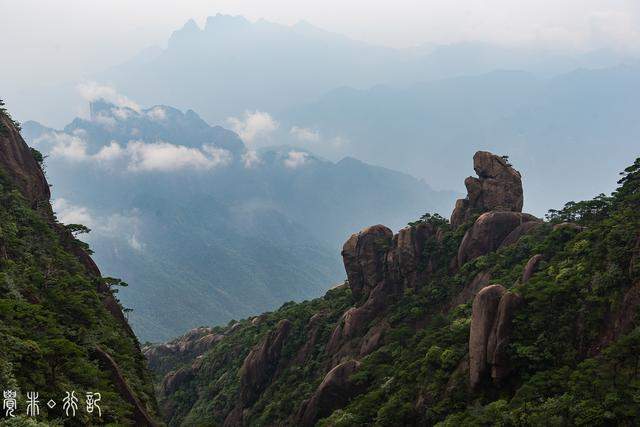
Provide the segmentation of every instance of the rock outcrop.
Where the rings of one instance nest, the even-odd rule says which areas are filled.
[[[523,237],[532,233],[539,227],[543,224],[542,221],[528,221],[523,223],[517,227],[511,232],[505,238],[500,245],[500,248],[509,246],[515,244]]]
[[[134,419],[139,426],[148,426],[152,427],[157,425],[146,409],[135,395],[123,375],[118,365],[110,355],[100,347],[96,346],[95,351],[97,358],[105,367],[110,374],[121,396],[132,406]]]
[[[268,381],[277,369],[280,358],[281,352],[292,326],[290,321],[283,319],[276,326],[262,341],[258,346],[252,349],[246,357],[240,370],[241,377],[240,384],[240,398],[244,406],[253,402],[260,394]]]
[[[524,268],[523,273],[521,280],[523,284],[528,282],[529,280],[538,269],[539,263],[543,260],[543,256],[540,254],[536,254],[530,258]]]
[[[480,256],[485,255],[498,249],[506,238],[518,227],[528,222],[540,223],[539,219],[529,214],[517,212],[503,211],[493,211],[482,214],[465,234],[459,248],[457,260],[459,266]]]
[[[0,113],[0,169],[6,172],[8,176],[17,187],[25,198],[35,207],[41,203],[48,203],[50,196],[49,186],[42,171],[31,150],[25,142],[22,137],[9,118]]]
[[[300,349],[296,355],[294,362],[298,364],[304,363],[314,351],[323,323],[326,319],[328,313],[322,311],[315,314],[310,318],[306,328],[306,340],[304,344]]]
[[[160,390],[163,396],[168,396],[177,390],[180,386],[182,384],[192,379],[194,375],[194,371],[189,367],[184,367],[174,371],[170,372],[164,377],[160,387]]]
[[[364,229],[358,233],[352,235],[343,245],[342,256],[350,287],[353,295],[357,299],[368,295],[372,289],[376,287],[383,279],[385,265],[384,261],[387,251],[391,245],[393,237],[392,231],[388,228],[382,225],[375,225]]]
[[[204,353],[225,337],[224,333],[215,333],[212,328],[204,327],[199,327],[191,330],[182,336],[175,339],[169,342],[156,345],[151,345],[142,349],[144,355],[150,368],[156,372],[167,373],[165,366],[167,357],[182,361],[193,358]]]
[[[395,237],[388,228],[381,225],[371,226],[351,236],[344,245],[342,253],[349,286],[356,300],[362,303],[345,311],[334,330],[326,347],[326,351],[332,355],[331,367],[343,360],[361,354],[362,349],[366,350],[375,348],[372,342],[364,346],[352,340],[365,334],[369,323],[378,316],[403,287],[413,287],[425,279],[432,271],[430,255],[424,252],[429,239],[438,240],[437,228],[427,223],[420,223],[413,226],[404,227]]]
[[[504,380],[510,371],[507,349],[511,332],[513,315],[521,303],[521,297],[508,291],[502,285],[491,285],[484,288],[476,295],[472,307],[472,317],[469,341],[469,376],[471,388],[476,389],[490,373],[492,379],[496,382]]]
[[[499,383],[505,379],[511,371],[508,356],[508,346],[512,331],[512,322],[514,314],[522,303],[522,297],[514,293],[507,291],[503,295],[500,301],[494,326],[487,345],[487,359],[491,366],[491,376],[495,383]]]
[[[318,419],[328,416],[336,409],[346,406],[354,395],[358,393],[358,385],[350,378],[352,374],[356,372],[360,363],[354,360],[350,360],[336,366],[330,371],[326,375],[310,399],[304,402],[299,411],[297,417],[298,421],[297,424],[303,426],[313,426]]]
[[[292,323],[286,319],[282,319],[262,340],[259,344],[252,349],[246,357],[240,369],[240,381],[239,400],[231,412],[226,417],[223,425],[227,427],[242,426],[245,412],[259,397],[277,372],[283,347],[292,327]]]
[[[485,151],[479,151],[474,154],[473,162],[478,178],[469,177],[464,181],[468,193],[466,199],[459,199],[451,216],[451,223],[453,227],[457,227],[467,221],[475,214],[493,210],[521,212],[523,205],[523,193],[521,175],[504,158]]]

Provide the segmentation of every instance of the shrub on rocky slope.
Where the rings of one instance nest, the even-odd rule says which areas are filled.
[[[306,425],[339,426],[378,425],[633,425],[640,415],[640,377],[640,329],[636,326],[640,301],[640,158],[624,172],[617,192],[588,201],[568,204],[562,210],[552,211],[545,222],[520,212],[522,191],[518,173],[507,163],[486,152],[474,156],[475,171],[485,171],[489,161],[492,173],[479,172],[479,179],[469,180],[470,197],[458,203],[453,225],[429,214],[394,235],[384,226],[368,227],[345,242],[343,255],[348,281],[317,300],[285,304],[280,310],[213,330],[220,338],[195,351],[182,351],[198,343],[188,335],[171,343],[145,349],[160,383],[161,409],[170,425],[219,424],[230,425]],[[509,206],[479,201],[514,200]],[[474,185],[485,180],[492,180],[490,185]]]

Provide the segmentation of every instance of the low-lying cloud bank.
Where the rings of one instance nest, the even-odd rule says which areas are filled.
[[[195,148],[177,145],[162,141],[151,143],[135,140],[130,141],[125,145],[112,141],[95,153],[88,153],[88,143],[80,135],[71,135],[66,133],[52,132],[41,136],[35,144],[46,141],[51,144],[50,157],[76,162],[95,162],[107,166],[114,166],[115,161],[124,162],[124,169],[132,172],[165,171],[175,171],[185,169],[196,169],[205,170],[228,165],[233,159],[232,153],[227,150],[217,147],[212,144],[204,144],[199,148]]]

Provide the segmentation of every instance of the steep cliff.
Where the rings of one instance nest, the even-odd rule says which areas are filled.
[[[194,331],[173,342],[145,349],[159,381],[172,386],[164,388],[160,408],[170,425],[221,424],[228,426],[251,425],[353,426],[368,425],[633,425],[640,415],[638,404],[640,337],[638,322],[640,274],[640,158],[624,172],[618,190],[610,196],[601,195],[590,201],[568,203],[562,210],[550,212],[546,222],[521,212],[523,201],[520,174],[501,157],[481,151],[473,159],[479,178],[466,181],[470,194],[457,205],[451,222],[437,215],[426,215],[394,235],[386,226],[374,225],[351,236],[344,245],[342,255],[348,280],[321,298],[297,304],[288,302],[280,310],[207,331],[220,338],[201,350],[194,350],[204,335]]]
[[[43,157],[24,142],[16,125],[5,110],[0,110],[0,340],[2,347],[0,354],[0,389],[16,392],[17,408],[13,415],[20,418],[26,415],[27,392],[37,392],[39,400],[39,414],[35,419],[46,422],[63,422],[78,425],[111,423],[120,424],[154,425],[157,410],[152,386],[137,339],[132,332],[111,287],[116,281],[101,276],[86,246],[74,237],[73,232],[82,229],[76,226],[65,226],[57,221],[49,202],[49,187],[41,166]],[[77,415],[68,419],[63,407],[63,397],[72,390],[79,399]],[[84,410],[85,394],[100,393],[100,414]],[[48,405],[51,399],[56,405]]]

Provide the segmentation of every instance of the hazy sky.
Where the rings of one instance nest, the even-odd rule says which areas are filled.
[[[192,17],[201,25],[207,16],[219,13],[243,15],[252,20],[263,18],[275,22],[289,24],[304,20],[322,28],[374,43],[402,47],[426,43],[448,43],[462,41],[483,41],[505,44],[539,44],[561,48],[589,49],[603,46],[626,50],[640,51],[640,0],[395,0],[391,1],[359,0],[185,0],[178,1],[154,0],[55,0],[0,0],[0,36],[5,60],[0,68],[0,89],[10,81],[20,85],[26,82],[50,83],[61,81],[72,81],[129,58],[143,47],[164,44],[172,31]]]

